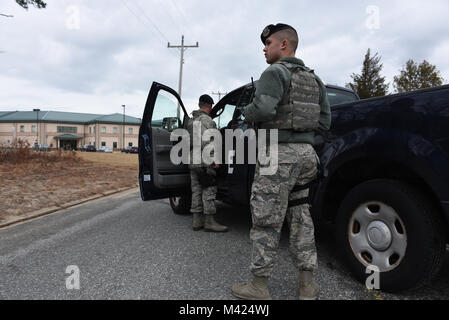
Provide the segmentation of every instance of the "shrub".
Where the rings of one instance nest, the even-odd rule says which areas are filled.
[[[68,162],[77,162],[81,160],[74,151],[64,151],[60,149],[56,151],[46,152],[42,152],[34,150],[27,141],[19,139],[9,146],[0,145],[0,164],[4,163],[13,164],[30,163],[32,162],[41,164],[45,166],[52,163],[61,161]]]

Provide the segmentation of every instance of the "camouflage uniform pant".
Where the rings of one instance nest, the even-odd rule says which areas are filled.
[[[303,185],[308,183],[316,177],[319,158],[310,144],[289,143],[289,144],[278,144],[278,171],[273,175],[260,175],[260,164],[256,164],[256,171],[254,181],[252,186],[251,203],[252,219],[253,225],[250,233],[250,237],[253,243],[251,267],[251,271],[254,275],[268,277],[272,274],[283,223],[286,216],[290,228],[290,250],[296,267],[300,270],[314,271],[317,267],[317,257],[314,234],[314,225],[309,211],[310,205],[306,204],[288,208],[289,201],[307,197],[309,189],[296,192],[290,192],[295,185]]]
[[[215,201],[217,190],[217,186],[206,187],[206,188],[200,185],[198,173],[194,170],[190,170],[191,184],[192,193],[191,212],[194,213],[203,213],[206,215],[212,215],[216,213]]]

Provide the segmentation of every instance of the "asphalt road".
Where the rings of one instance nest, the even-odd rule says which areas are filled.
[[[249,264],[251,245],[249,238],[250,216],[242,209],[235,208],[219,203],[217,219],[230,227],[230,232],[222,234],[191,231],[191,216],[180,216],[173,214],[167,200],[142,202],[138,190],[102,199],[59,212],[54,214],[0,230],[0,299],[211,299],[234,299],[229,290],[234,282],[250,279]],[[439,276],[428,287],[395,295],[369,290],[352,278],[346,269],[337,259],[329,231],[325,226],[317,226],[317,240],[319,267],[316,277],[321,287],[320,299],[324,300],[427,299],[449,299],[449,251],[446,255],[445,265]],[[288,254],[288,238],[284,229],[281,241],[277,264],[269,286],[273,299],[297,299],[297,273]],[[75,274],[66,271],[68,266],[78,266],[80,289],[67,289],[67,279],[72,279]]]

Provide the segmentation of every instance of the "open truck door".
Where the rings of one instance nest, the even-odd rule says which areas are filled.
[[[190,172],[187,164],[181,164],[177,165],[173,164],[170,158],[170,154],[171,150],[178,141],[170,141],[170,136],[172,131],[178,128],[185,128],[187,124],[188,118],[184,105],[176,91],[166,86],[156,82],[153,82],[146,104],[142,121],[139,132],[139,181],[141,196],[144,201],[167,198],[184,195],[190,193]]]

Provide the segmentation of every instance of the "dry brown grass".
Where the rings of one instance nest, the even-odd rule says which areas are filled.
[[[111,153],[95,152],[76,152],[77,156],[84,160],[101,163],[112,164],[124,166],[134,166],[138,168],[138,154],[129,154],[118,152]]]
[[[58,206],[104,192],[126,187],[133,187],[138,185],[138,177],[137,154],[120,154],[86,153],[66,151],[38,152],[23,146],[14,150],[0,150],[0,222],[9,216],[14,215],[19,216],[28,212],[54,206]]]

